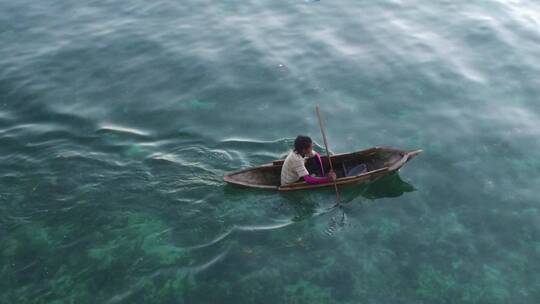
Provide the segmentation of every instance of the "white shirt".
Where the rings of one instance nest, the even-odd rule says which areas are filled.
[[[299,154],[294,151],[291,151],[286,158],[282,167],[281,172],[281,185],[284,185],[296,182],[302,177],[309,174],[309,173],[305,166],[305,159]],[[306,156],[311,158],[314,154]]]

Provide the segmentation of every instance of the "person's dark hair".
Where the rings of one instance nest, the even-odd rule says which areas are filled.
[[[308,148],[312,143],[312,141],[310,137],[301,135],[298,135],[294,143],[294,150],[299,153],[303,153],[304,149]]]

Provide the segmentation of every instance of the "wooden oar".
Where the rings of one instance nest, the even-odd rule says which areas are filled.
[[[331,171],[334,171],[329,151],[326,135],[323,120],[318,105],[316,105],[316,110],[318,117],[319,122],[321,131],[323,138],[330,167]],[[340,203],[339,193],[338,190],[337,183],[338,182],[334,181],[334,185],[336,193],[337,205],[341,204]]]

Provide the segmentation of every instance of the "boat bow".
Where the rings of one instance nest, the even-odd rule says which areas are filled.
[[[418,155],[424,151],[420,149],[417,150],[413,150],[408,152],[404,154],[402,158],[391,166],[389,168],[388,166],[388,171],[394,171],[398,170],[409,160],[410,160]]]

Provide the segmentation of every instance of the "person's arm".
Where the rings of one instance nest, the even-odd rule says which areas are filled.
[[[328,175],[329,176],[319,178],[317,177],[313,177],[309,175],[304,175],[303,177],[304,181],[305,181],[310,184],[322,184],[329,183],[335,181],[337,177],[336,176],[335,172],[331,171],[330,171]]]
[[[313,177],[309,175],[304,175],[306,176],[303,176],[304,181],[310,184],[323,184],[328,183],[332,181],[329,177],[323,177],[319,178],[317,177]]]
[[[293,168],[297,172],[298,176],[302,177],[307,183],[312,184],[323,184],[331,182],[336,179],[336,176],[334,172],[330,172],[328,176],[319,178],[310,176],[308,171],[305,167],[304,162],[301,158],[297,163],[295,163]]]

